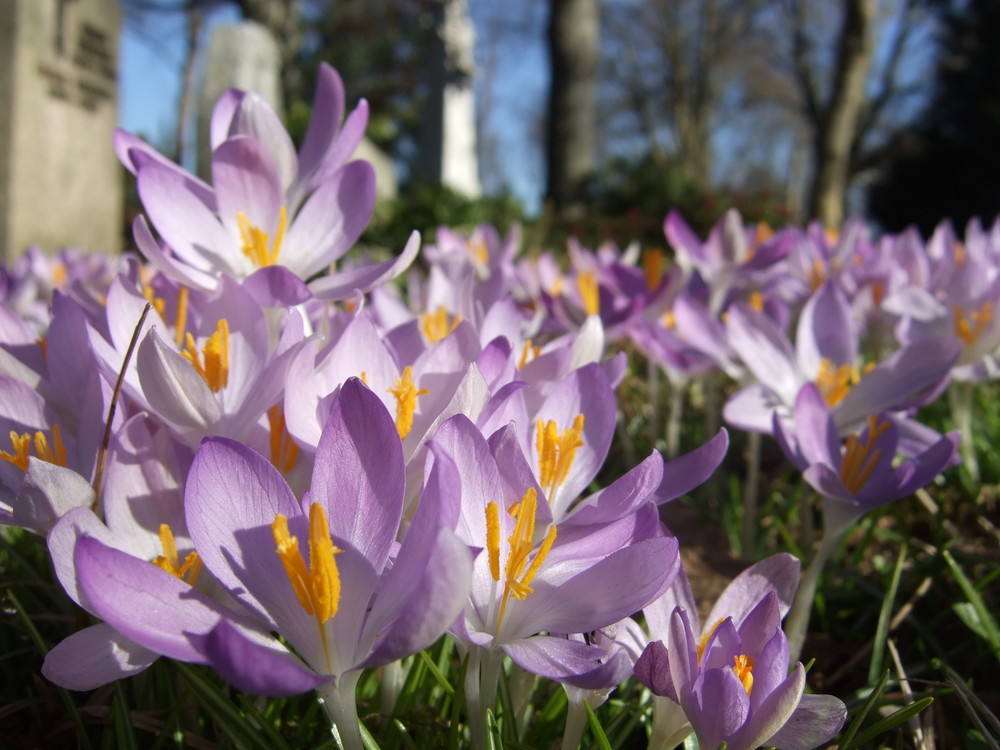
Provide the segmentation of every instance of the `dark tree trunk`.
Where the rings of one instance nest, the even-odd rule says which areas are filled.
[[[584,182],[593,168],[596,139],[596,93],[599,56],[599,0],[552,0],[548,35],[550,55],[551,83],[548,116],[547,149],[547,196],[556,212],[561,214],[579,211],[582,207]]]
[[[809,215],[818,219],[828,228],[838,228],[844,220],[847,189],[851,174],[852,149],[865,101],[865,84],[872,57],[871,31],[874,14],[874,0],[848,0],[845,4],[845,15],[839,42],[835,79],[829,101],[817,123],[814,145],[815,161],[815,172],[810,192]]]

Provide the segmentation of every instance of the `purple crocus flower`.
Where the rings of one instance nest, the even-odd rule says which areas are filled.
[[[803,477],[824,499],[824,533],[838,536],[854,521],[873,508],[910,495],[930,482],[951,463],[955,456],[959,439],[957,431],[940,436],[918,455],[898,462],[901,431],[900,426],[908,420],[882,412],[869,417],[863,428],[843,439],[838,432],[832,412],[816,385],[805,384],[796,399],[792,429],[776,417],[774,423],[774,435],[787,456],[803,470]]]
[[[767,316],[747,305],[738,304],[729,308],[726,329],[731,345],[758,382],[741,390],[728,401],[723,414],[731,424],[750,431],[771,433],[773,414],[787,419],[801,387],[808,382],[815,383],[832,409],[834,420],[841,433],[854,430],[879,411],[904,409],[925,401],[937,393],[947,379],[949,370],[958,357],[959,347],[955,341],[941,338],[922,341],[903,348],[868,369],[859,360],[858,332],[846,294],[832,282],[827,282],[809,299],[799,319],[795,346]]]
[[[846,706],[833,696],[804,694],[805,670],[800,662],[789,672],[788,644],[780,624],[797,583],[799,564],[792,555],[783,554],[767,558],[742,573],[725,590],[713,608],[705,627],[700,626],[686,578],[679,577],[666,595],[645,610],[651,632],[663,637],[647,646],[635,667],[636,677],[656,694],[679,706],[683,714],[664,705],[656,707],[670,718],[654,723],[665,746],[681,741],[688,732],[694,731],[702,748],[716,748],[726,743],[727,750],[752,750],[764,744],[786,750],[807,750],[827,741],[838,731],[846,717]]]
[[[367,104],[362,102],[340,127],[344,109],[344,87],[336,71],[328,65],[320,66],[312,120],[299,153],[274,110],[257,94],[231,91],[221,98],[212,115],[212,186],[188,174],[137,139],[122,132],[116,133],[116,149],[124,164],[134,171],[144,208],[163,241],[156,241],[142,216],[132,224],[137,245],[153,266],[182,283],[202,290],[213,290],[223,273],[245,282],[260,301],[287,304],[302,302],[313,293],[327,299],[349,296],[355,288],[364,290],[401,272],[415,257],[420,242],[409,242],[402,257],[326,276],[306,286],[305,281],[341,258],[358,238],[372,215],[375,199],[375,177],[371,165],[363,161],[349,162],[367,124]]]
[[[236,608],[228,610],[145,562],[110,549],[92,539],[80,539],[75,556],[79,579],[94,610],[121,633],[150,649],[182,660],[209,663],[238,688],[263,694],[286,695],[315,688],[319,690],[347,748],[362,747],[353,695],[361,670],[390,662],[431,645],[454,620],[467,599],[471,566],[469,550],[441,522],[440,508],[455,503],[442,500],[456,481],[432,472],[405,541],[396,543],[404,496],[402,451],[394,422],[377,397],[354,378],[342,386],[318,447],[311,487],[301,504],[275,468],[266,459],[240,443],[222,438],[206,439],[194,460],[186,486],[185,511],[192,541],[201,561],[227,591]],[[270,631],[279,633],[298,656],[269,636]]]

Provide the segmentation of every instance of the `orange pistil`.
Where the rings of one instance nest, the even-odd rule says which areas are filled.
[[[269,426],[270,449],[272,465],[284,473],[291,471],[296,463],[299,449],[297,445],[291,438],[287,430],[283,410],[278,404],[269,409],[267,413]]]
[[[36,431],[33,437],[28,433],[18,433],[12,430],[9,435],[13,452],[0,451],[0,458],[16,466],[26,473],[28,468],[30,455],[30,449],[33,443],[36,457],[43,461],[65,467],[67,462],[67,453],[61,437],[61,430],[58,424],[54,424],[51,429],[52,445],[50,446],[48,439],[43,431]]]
[[[555,525],[551,526],[529,565],[528,560],[535,547],[533,539],[537,508],[537,494],[534,488],[529,488],[517,506],[515,529],[508,539],[509,549],[504,575],[504,588],[497,620],[497,628],[502,620],[510,595],[521,601],[534,590],[529,585],[537,574],[555,541],[557,533]],[[489,502],[486,507],[487,527],[487,547],[491,576],[498,584],[501,580],[499,544],[500,540],[499,509],[495,502]]]
[[[439,306],[434,312],[430,312],[421,316],[420,329],[429,343],[434,343],[443,339],[456,329],[461,321],[461,317],[457,315],[451,317],[443,306]]]
[[[203,564],[197,552],[193,551],[187,554],[184,561],[180,563],[175,540],[169,525],[164,523],[159,526],[159,536],[164,554],[154,559],[152,563],[179,579],[193,586],[195,585]]]
[[[840,403],[854,385],[860,381],[861,374],[856,366],[848,364],[837,367],[830,359],[822,358],[820,364],[820,368],[815,381],[828,406],[833,407]]]
[[[594,274],[590,272],[580,272],[577,277],[577,283],[584,311],[588,316],[597,314],[600,309],[600,302],[599,298],[598,285]]]
[[[199,353],[194,339],[190,332],[186,334],[186,347],[180,352],[193,366],[206,382],[213,392],[217,392],[228,384],[229,349],[229,328],[227,319],[223,318],[218,321],[216,330]]]
[[[284,236],[287,222],[287,212],[284,206],[281,206],[279,212],[279,221],[273,244],[269,246],[270,236],[258,227],[250,224],[249,219],[245,213],[241,211],[237,213],[237,220],[242,244],[241,249],[244,255],[248,258],[259,268],[276,265]]]
[[[966,315],[961,305],[956,304],[953,308],[953,315],[955,335],[963,341],[965,345],[970,346],[977,341],[993,318],[992,303],[987,301],[982,304],[978,309]]]
[[[852,494],[856,494],[862,489],[874,470],[881,455],[881,450],[874,447],[877,440],[889,427],[889,421],[879,422],[877,417],[871,415],[868,419],[868,434],[863,444],[855,434],[847,438],[840,474],[841,479]]]
[[[536,451],[537,449],[540,483],[550,500],[558,487],[564,483],[575,458],[576,449],[584,445],[582,438],[582,432],[584,425],[584,414],[578,414],[571,428],[559,432],[554,420],[548,420],[544,425],[540,418],[537,423]]]
[[[733,669],[748,695],[750,695],[753,687],[753,677],[752,670],[754,666],[754,661],[748,655],[742,654],[734,657],[734,664]]]
[[[411,367],[407,366],[393,388],[387,389],[397,399],[396,416],[396,428],[402,442],[412,429],[413,417],[416,407],[416,400],[418,396],[429,394],[427,389],[417,389],[413,381]]]
[[[647,288],[651,291],[656,289],[663,277],[664,269],[664,255],[663,251],[657,248],[643,250],[642,258],[642,262]]]

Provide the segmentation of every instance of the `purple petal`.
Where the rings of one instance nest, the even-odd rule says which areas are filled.
[[[138,673],[146,669],[160,655],[121,635],[106,623],[99,623],[72,634],[48,651],[41,669],[42,674],[49,680],[69,690],[86,691]]]
[[[847,709],[844,703],[834,696],[826,695],[803,694],[796,709],[785,724],[762,744],[782,750],[807,750],[826,745],[842,727],[847,717]]]
[[[283,265],[274,265],[260,268],[249,276],[243,283],[243,287],[261,307],[288,307],[297,305],[307,301],[312,298],[312,293],[300,277]]]
[[[728,431],[721,429],[716,436],[700,447],[664,464],[662,482],[656,494],[658,503],[668,502],[687,493],[707,480],[719,466],[726,455],[729,445]]]
[[[156,652],[182,661],[204,663],[205,659],[196,643],[215,626],[223,615],[221,608],[187,583],[154,565],[107,546],[93,538],[83,537],[77,543],[75,558],[81,588],[94,612],[120,633],[143,646]]]
[[[676,691],[673,684],[670,672],[669,652],[662,642],[657,640],[647,646],[637,661],[634,668],[634,674],[637,680],[649,688],[654,694],[666,697],[675,702],[678,700]]]
[[[332,534],[347,541],[368,558],[376,571],[382,571],[397,534],[403,506],[405,474],[401,442],[394,421],[379,398],[356,378],[351,378],[344,384],[333,404],[316,451],[314,472],[310,491],[311,501],[323,503],[326,507]]]
[[[400,256],[394,259],[372,264],[361,265],[347,271],[337,272],[310,282],[309,286],[317,298],[329,301],[345,299],[357,291],[366,292],[378,285],[393,279],[407,269],[416,258],[420,247],[420,234],[414,230]]]
[[[314,689],[331,678],[309,669],[287,651],[283,653],[254,642],[247,638],[235,627],[225,620],[221,620],[204,639],[203,646],[207,660],[220,675],[237,688],[246,692],[273,697],[282,697],[294,695]]]
[[[461,613],[468,600],[472,573],[472,557],[469,549],[451,530],[440,528],[430,545],[426,535],[412,539],[408,536],[374,603],[371,615],[366,623],[366,631],[379,636],[374,651],[361,665],[366,668],[385,664],[427,648],[441,636]]]
[[[802,311],[797,329],[796,344],[798,362],[802,372],[810,374],[819,372],[821,360],[828,360],[836,367],[855,364],[858,353],[858,337],[849,302],[840,287],[829,280],[809,299]]]
[[[795,556],[787,553],[779,553],[766,558],[744,570],[728,585],[714,605],[706,621],[710,626],[724,617],[732,617],[739,628],[744,620],[763,598],[772,592],[776,594],[781,618],[787,613],[798,586],[801,563]]]
[[[207,438],[201,445],[190,469],[185,492],[185,511],[189,532],[203,563],[236,598],[263,614],[276,611],[300,612],[301,608],[279,560],[270,526],[279,513],[289,519],[289,529],[294,534],[301,515],[299,504],[284,480],[273,466],[260,455],[243,444],[224,438]]]
[[[730,742],[734,734],[743,726],[749,715],[750,699],[740,680],[730,667],[710,669],[703,673],[694,692],[688,695],[680,693],[681,703],[698,737],[700,748],[719,748],[723,742]],[[758,745],[731,744],[737,748],[752,748]]]
[[[578,641],[543,635],[538,635],[502,645],[503,649],[513,661],[527,671],[551,679],[558,680],[570,678],[584,674],[598,666],[598,660],[606,655],[603,650]]]

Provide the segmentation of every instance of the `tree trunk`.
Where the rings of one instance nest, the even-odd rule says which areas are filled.
[[[836,74],[830,99],[819,121],[814,142],[815,172],[810,193],[809,213],[831,229],[841,226],[844,218],[847,188],[849,183],[852,145],[865,99],[865,84],[872,57],[871,29],[874,15],[874,0],[846,0],[843,26],[839,40]]]
[[[548,36],[549,42],[551,79],[548,118],[547,151],[547,196],[556,212],[562,214],[581,211],[585,180],[593,168],[596,139],[596,91],[599,57],[599,0],[552,0]]]

